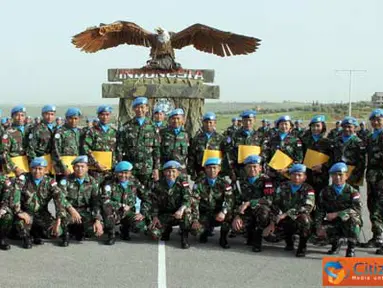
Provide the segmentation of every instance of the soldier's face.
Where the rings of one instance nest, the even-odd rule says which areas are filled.
[[[236,126],[241,127],[242,125],[242,120],[239,120],[238,123],[238,125]]]
[[[353,125],[344,125],[342,128],[344,129],[342,131],[343,135],[348,136],[350,136],[354,134],[355,130],[355,126]]]
[[[109,112],[101,112],[103,113],[99,113],[98,116],[99,120],[104,124],[108,124],[110,121],[111,113]]]
[[[210,133],[214,131],[215,131],[216,127],[216,121],[214,120],[206,120],[204,121],[203,122],[203,128],[205,132],[209,132]]]
[[[161,112],[158,112],[154,114],[153,117],[156,122],[161,122],[165,120],[165,113]]]
[[[36,166],[38,167],[33,167],[32,170],[32,175],[34,179],[38,179],[42,178],[45,174],[45,172],[46,168],[41,166]]]
[[[83,178],[87,172],[88,171],[88,167],[87,163],[78,163],[73,166],[74,171],[74,175],[79,178]]]
[[[253,177],[257,176],[261,173],[262,169],[262,166],[259,164],[248,164],[245,166],[246,172],[248,177]]]
[[[73,117],[69,117],[65,118],[67,119],[67,125],[71,128],[76,128],[78,125],[80,118],[79,116],[71,116]]]
[[[205,168],[205,172],[207,176],[207,177],[212,178],[217,178],[218,175],[221,170],[221,166],[219,165],[210,165],[206,167]]]
[[[13,113],[12,120],[13,118],[13,123],[17,125],[23,125],[25,121],[25,117],[26,117],[24,112],[18,112],[14,114]]]
[[[315,135],[317,135],[321,133],[323,129],[323,123],[321,122],[317,122],[319,123],[314,123],[310,125],[312,134]]]
[[[179,170],[177,169],[167,169],[163,172],[164,174],[166,179],[169,180],[175,181],[179,175]]]
[[[118,173],[117,172],[117,177],[119,181],[120,182],[124,182],[129,180],[131,176],[132,172],[131,174],[131,171],[123,171]]]
[[[290,121],[283,121],[279,123],[278,128],[282,133],[288,133],[291,129],[291,125]]]
[[[42,114],[42,116],[45,121],[45,122],[49,123],[53,123],[55,119],[55,112],[51,111],[50,112],[46,112]]]
[[[170,118],[170,124],[172,128],[178,128],[182,126],[184,121],[183,122],[184,118],[183,115],[174,115],[174,116]]]
[[[255,118],[245,118],[242,120],[242,124],[243,128],[247,129],[249,130],[253,128],[255,120]]]
[[[337,185],[341,185],[345,184],[348,178],[347,173],[342,173],[338,172],[340,173],[335,173],[331,174],[332,182],[333,184]]]
[[[144,104],[145,105],[138,105],[133,108],[134,111],[136,116],[137,117],[142,118],[140,117],[145,117],[147,112],[148,112],[148,106]]]
[[[232,121],[232,122],[234,126],[238,126],[238,121],[236,120],[237,121]]]
[[[382,129],[383,127],[383,117],[374,117],[371,121],[371,126],[375,129]]]
[[[262,127],[266,127],[267,126],[267,122],[262,122]]]
[[[299,184],[297,185],[304,183],[306,179],[306,173],[300,172],[295,172],[297,173],[292,173],[290,176],[291,183],[292,181],[295,184]]]

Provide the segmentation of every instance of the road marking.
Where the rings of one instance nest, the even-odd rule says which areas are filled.
[[[166,263],[165,246],[165,242],[163,241],[159,241],[158,252],[158,288],[165,288],[167,287],[166,280]]]

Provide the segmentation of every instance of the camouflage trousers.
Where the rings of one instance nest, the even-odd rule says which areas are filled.
[[[77,235],[81,234],[84,235],[89,238],[95,236],[93,226],[95,220],[91,212],[84,208],[82,208],[72,207],[79,213],[81,217],[82,223],[71,223],[72,218],[70,214],[67,211],[62,219],[61,224],[63,231],[68,232],[73,235]]]
[[[145,219],[137,222],[134,218],[136,214],[133,210],[125,211],[122,208],[117,210],[110,205],[106,203],[103,208],[104,216],[103,214],[105,230],[108,233],[114,233],[116,225],[121,224],[121,232],[127,232],[131,231],[136,233],[141,232],[145,232],[147,228]]]
[[[353,242],[356,243],[360,233],[361,227],[361,222],[359,218],[351,216],[350,218],[343,222],[339,217],[332,221],[324,221],[322,225],[325,229],[328,241],[331,243],[339,240],[339,239],[344,237]]]
[[[191,232],[191,234],[196,236],[204,233],[208,233],[210,231],[215,227],[221,227],[221,232],[229,232],[231,227],[232,220],[232,216],[229,212],[226,216],[223,222],[217,222],[215,219],[217,215],[219,212],[213,213],[215,212],[211,212],[209,213],[201,213],[199,218],[200,228],[196,230],[192,228],[190,232]]]
[[[170,231],[173,226],[180,226],[180,229],[183,230],[189,231],[191,226],[191,214],[186,212],[183,215],[182,219],[175,219],[173,215],[176,211],[175,209],[174,213],[160,213],[158,216],[159,219],[161,224],[161,227],[151,227],[150,230],[151,237],[156,240],[160,238],[162,234],[166,231]]]
[[[309,237],[311,232],[312,219],[311,219],[310,215],[304,213],[302,214],[298,214],[293,220],[292,218],[288,216],[279,222],[276,228],[275,234],[280,238],[284,238],[283,236],[289,237],[295,234],[297,234],[302,237]]]
[[[43,210],[33,213],[28,213],[31,219],[30,224],[26,224],[24,220],[16,219],[15,223],[16,229],[19,234],[19,236],[23,238],[23,237],[30,236],[37,238],[42,238],[46,239],[51,238],[51,234],[52,230],[55,220],[48,210]],[[59,229],[59,235],[63,234],[62,233],[62,229]]]
[[[1,215],[0,222],[0,236],[4,237],[5,236],[11,231],[12,226],[14,217],[13,214],[9,213],[7,213],[2,216]]]
[[[367,206],[369,213],[369,217],[372,225],[371,230],[374,236],[379,236],[383,234],[383,180],[376,182],[367,182]]]
[[[240,215],[244,225],[243,226],[242,230],[238,231],[234,231],[237,233],[248,233],[254,230],[255,229],[263,229],[267,227],[270,223],[271,218],[270,209],[270,208],[264,205],[258,205],[253,209],[249,208],[246,210],[244,215]]]

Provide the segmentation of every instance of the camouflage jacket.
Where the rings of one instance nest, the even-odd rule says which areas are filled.
[[[117,179],[113,179],[113,181],[107,182],[101,186],[100,192],[101,194],[101,201],[103,206],[110,204],[116,212],[125,206],[130,206],[130,211],[137,212],[135,207],[136,203],[136,196],[141,200],[140,213],[146,217],[150,217],[149,216],[151,205],[150,201],[149,192],[136,178],[132,177],[131,178],[126,188],[119,184]]]
[[[54,163],[55,170],[57,174],[63,174],[67,168],[64,164],[60,159],[61,156],[76,156],[80,155],[80,136],[81,131],[79,128],[73,129],[66,125],[63,126],[55,131],[52,144],[52,159]]]
[[[158,126],[156,122],[153,120],[152,119],[153,123],[153,124],[157,133],[159,134],[161,130],[165,129],[168,125],[169,124],[165,121],[162,122],[160,126]]]
[[[305,132],[306,132],[304,128],[300,127],[301,128],[293,128],[291,132],[291,134],[297,138],[301,138]]]
[[[367,139],[369,134],[370,134],[370,131],[367,129],[362,129],[364,130],[359,130],[357,131],[357,135],[362,141],[366,142]]]
[[[180,175],[176,180],[176,181],[173,187],[169,189],[166,179],[164,178],[157,182],[155,182],[152,188],[151,198],[152,204],[152,217],[156,217],[160,214],[166,214],[170,213],[172,214],[182,207],[186,209],[191,209],[191,204],[192,200],[191,191],[189,186],[189,182]]]
[[[100,207],[101,202],[99,197],[98,184],[95,179],[87,174],[84,179],[84,181],[81,185],[77,180],[73,172],[68,178],[60,181],[59,185],[63,190],[65,194],[66,198],[68,202],[68,208],[71,207],[75,208],[79,213],[84,210],[91,213],[94,220],[101,220]]]
[[[135,118],[126,123],[124,127],[119,131],[118,142],[118,155],[117,157],[119,161],[124,160],[131,162],[134,166],[134,175],[148,175],[152,173],[153,169],[160,169],[160,138],[152,121],[147,117],[141,127]]]
[[[198,220],[200,214],[209,214],[214,215],[220,212],[226,211],[230,214],[233,213],[235,199],[234,198],[231,185],[222,177],[217,177],[216,180],[215,185],[211,188],[206,177],[197,179],[194,185],[192,194],[196,204],[192,206],[195,210],[195,214],[193,216],[193,221]]]
[[[48,176],[43,176],[41,182],[37,186],[31,174],[27,173],[26,175],[18,177],[16,181],[15,197],[16,203],[16,211],[21,212],[26,212],[32,215],[41,211],[48,211],[48,206],[49,202],[53,199],[55,206],[56,213],[56,217],[63,217],[65,210],[69,205],[65,198],[65,194],[63,192],[58,186],[56,181]]]
[[[206,150],[221,150],[221,152],[223,148],[222,146],[222,142],[224,138],[221,134],[217,132],[213,132],[209,139],[205,133],[201,131],[194,136],[191,141],[191,144],[189,148],[188,161],[188,174],[197,176],[196,174],[201,171],[203,163],[202,162],[205,149]]]
[[[366,180],[369,182],[377,182],[383,179],[383,170],[382,166],[383,160],[383,133],[379,133],[375,138],[372,133],[368,136],[366,141],[367,145],[367,165]]]
[[[337,137],[332,144],[332,152],[331,159],[333,163],[340,162],[344,162],[348,165],[356,166],[348,179],[348,183],[353,184],[357,184],[363,177],[365,168],[366,160],[366,151],[365,146],[362,140],[355,135],[354,135],[345,143],[344,143],[341,136]]]
[[[4,210],[7,213],[14,213],[15,211],[17,202],[15,202],[15,186],[11,179],[3,175],[0,175],[0,211]]]
[[[116,153],[117,143],[117,130],[110,126],[106,133],[101,127],[99,123],[93,127],[88,129],[83,136],[81,141],[82,145],[81,154],[88,155],[89,159],[89,165],[95,165],[96,161],[92,154],[93,151],[100,151],[105,152],[112,151],[112,167],[117,163]]]
[[[327,136],[328,139],[332,139],[331,140],[336,138],[341,135],[342,131],[342,129],[341,128],[337,129],[339,128],[334,128],[332,129],[331,129]]]
[[[328,186],[320,192],[319,197],[318,206],[316,210],[316,218],[315,216],[316,227],[320,226],[324,220],[327,213],[337,212],[339,217],[342,221],[346,221],[350,218],[350,214],[361,221],[361,204],[360,193],[350,185],[346,184],[339,196],[338,196],[332,185]]]
[[[228,137],[228,136],[232,137],[233,136],[235,132],[239,130],[239,127],[237,126],[232,125],[230,126],[229,126],[223,134],[223,136]]]
[[[303,183],[299,189],[294,193],[292,192],[291,185],[292,182],[288,181],[282,183],[277,187],[274,199],[273,200],[273,206],[274,216],[276,216],[280,213],[286,213],[291,219],[295,220],[300,213],[305,213],[310,214],[313,209],[315,205],[315,193],[313,188],[307,183]]]
[[[262,138],[267,137],[268,133],[269,133],[270,127],[266,126],[264,126],[266,127],[262,126],[258,128],[257,131]]]
[[[161,166],[168,161],[173,160],[178,161],[182,165],[186,165],[187,161],[188,154],[189,140],[189,136],[185,129],[181,128],[180,134],[176,135],[172,127],[168,127],[160,131],[161,141],[161,151],[160,149],[161,157]]]
[[[33,126],[33,127],[29,134],[28,141],[27,154],[29,159],[34,159],[34,158],[43,156],[46,154],[51,154],[52,148],[52,138],[54,131],[54,127],[51,131],[43,120],[40,124]]]

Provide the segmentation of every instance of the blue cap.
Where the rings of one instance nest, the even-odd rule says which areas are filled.
[[[68,108],[68,110],[66,112],[65,117],[67,118],[75,116],[81,116],[82,114],[80,109],[79,108],[71,107],[72,108]]]
[[[44,106],[43,105],[42,112],[42,113],[51,112],[56,112],[56,106],[54,105],[49,104]]]
[[[5,124],[8,120],[8,118],[7,117],[3,117],[2,119],[1,117],[1,124]]]
[[[361,126],[363,124],[364,125],[367,123],[365,121],[361,121],[360,124]]]
[[[356,118],[347,116],[347,117],[344,118],[341,123],[342,126],[347,125],[349,125],[358,126],[358,122]]]
[[[55,118],[57,119],[55,120],[62,120],[62,117],[60,116]]]
[[[159,105],[156,107],[155,108],[153,111],[153,114],[163,112],[161,113],[165,113],[166,112],[163,106],[164,105]]]
[[[244,118],[255,118],[257,113],[256,111],[252,110],[247,110],[243,112],[242,111],[241,117]]]
[[[338,125],[342,123],[342,122],[343,121],[340,120],[336,121],[336,125],[337,123]]]
[[[24,112],[25,114],[26,110],[26,109],[24,105],[18,105],[14,107],[13,107],[11,111],[11,112],[12,117],[14,114],[20,112]]]
[[[168,161],[163,165],[163,170],[170,169],[179,169],[181,168],[181,164],[179,162],[172,160]]]
[[[184,115],[184,113],[183,109],[179,108],[172,110],[169,115],[169,119],[170,118],[177,115]]]
[[[30,166],[32,168],[40,166],[43,167],[47,167],[48,165],[48,164],[44,157],[37,157],[35,158],[31,161]]]
[[[97,118],[93,118],[92,121],[93,122],[98,123],[99,122],[99,118],[95,117]]]
[[[289,121],[291,122],[291,117],[289,115],[285,115],[280,117],[275,121],[276,126],[277,125],[278,126],[280,122],[284,122]]]
[[[240,121],[242,119],[239,117],[233,117],[232,120],[232,122],[236,121]]]
[[[80,155],[82,156],[78,156],[70,163],[73,165],[80,163],[88,163],[88,156],[84,155]]]
[[[212,112],[208,112],[204,114],[203,117],[203,121],[208,120],[216,120],[216,114]]]
[[[104,113],[102,112],[107,112],[111,113],[113,109],[112,108],[110,105],[102,105],[98,107],[97,110],[97,114]]]
[[[125,171],[131,171],[133,169],[133,165],[130,162],[126,161],[122,161],[120,162],[115,166],[114,171],[117,173]]]
[[[295,124],[296,123],[300,124],[304,122],[300,119],[296,119],[298,120],[295,120]]]
[[[260,164],[262,160],[262,158],[260,156],[256,155],[249,155],[244,161],[244,163],[245,165],[250,164]]]
[[[346,164],[342,162],[338,162],[333,165],[332,166],[329,171],[330,174],[335,173],[346,173],[348,172],[348,168]]]
[[[310,124],[318,123],[321,122],[325,122],[325,116],[323,115],[317,115],[315,116],[311,119]]]
[[[148,98],[144,97],[138,97],[134,99],[132,105],[133,108],[139,105],[144,105],[148,104]]]
[[[204,166],[217,165],[221,165],[221,159],[217,157],[211,157],[213,158],[209,158],[205,161]]]
[[[301,172],[305,173],[306,171],[306,166],[302,164],[294,164],[290,167],[289,172],[290,174],[295,173],[303,173]]]
[[[376,109],[372,111],[369,117],[369,120],[371,120],[376,117],[383,117],[383,109]]]
[[[262,122],[267,123],[269,123],[269,120],[267,119],[262,119]]]

